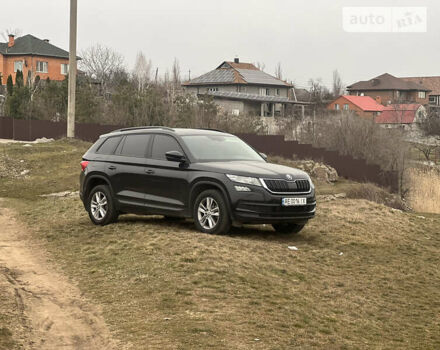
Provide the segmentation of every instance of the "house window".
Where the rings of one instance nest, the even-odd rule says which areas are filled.
[[[246,92],[246,87],[244,86],[238,85],[237,88],[237,92]]]
[[[268,96],[270,95],[270,89],[268,88],[265,89],[266,91],[265,95]]]
[[[14,72],[21,71],[23,72],[23,61],[15,61],[14,64]]]
[[[207,89],[209,90],[207,91],[212,92],[219,91],[219,88],[217,87],[212,87]]]
[[[335,110],[340,110],[340,108],[339,104],[336,103],[334,106],[335,108]]]
[[[42,73],[48,73],[48,62],[41,61],[37,61],[36,66],[36,71]]]
[[[232,109],[232,115],[237,116],[239,116],[240,112],[240,110],[238,109]]]
[[[262,96],[266,95],[266,89],[262,88],[260,88],[259,93],[260,96]]]
[[[432,95],[430,95],[429,98],[429,104],[435,105],[439,104],[436,102],[438,101],[440,96]]]
[[[343,109],[347,111],[349,110],[349,105],[348,104],[344,104]]]
[[[276,92],[276,96],[280,96],[280,89],[278,88],[274,91]]]
[[[423,99],[427,98],[426,97],[426,92],[424,91],[419,91],[418,94],[418,98]]]
[[[63,75],[67,75],[69,71],[69,65],[67,64],[61,64],[61,74]]]

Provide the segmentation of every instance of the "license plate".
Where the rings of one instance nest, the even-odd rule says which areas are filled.
[[[306,205],[307,201],[307,199],[305,198],[282,198],[282,206],[297,206]]]

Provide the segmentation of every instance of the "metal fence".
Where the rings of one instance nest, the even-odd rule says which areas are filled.
[[[378,165],[372,164],[368,164],[364,159],[356,159],[348,155],[341,155],[336,151],[332,151],[321,148],[316,148],[309,144],[300,144],[296,141],[285,141],[284,136],[278,135],[267,135],[241,134],[240,137],[256,149],[269,155],[276,155],[288,158],[294,157],[300,159],[311,159],[316,161],[320,161],[335,168],[340,176],[353,180],[361,182],[371,182],[396,192],[398,189],[398,177],[397,172],[383,170]],[[31,141],[41,137],[52,138],[61,138],[66,136],[66,122],[54,122],[42,120],[19,120],[7,117],[0,117],[0,138],[27,141]],[[76,123],[76,137],[82,140],[92,142],[98,139],[99,135],[121,128],[121,126]]]

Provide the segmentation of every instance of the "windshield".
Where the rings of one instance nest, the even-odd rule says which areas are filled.
[[[248,145],[240,139],[234,136],[224,135],[193,135],[191,136],[183,136],[184,141],[193,156],[199,161],[230,161],[241,160],[264,161],[260,155]]]

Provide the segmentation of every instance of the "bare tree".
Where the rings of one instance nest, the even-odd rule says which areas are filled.
[[[99,44],[97,44],[82,51],[80,54],[82,58],[79,62],[80,68],[86,72],[90,76],[96,79],[105,87],[112,78],[115,73],[124,69],[124,60],[122,55],[114,51],[110,48]]]
[[[179,62],[177,58],[175,58],[173,63],[172,72],[172,80],[175,87],[177,87],[179,86],[181,81],[180,73],[180,66]]]
[[[415,149],[419,150],[424,156],[427,161],[430,161],[431,156],[439,147],[438,145],[428,144],[418,143],[414,143],[413,145]]]
[[[309,82],[310,89],[309,89],[311,101],[320,104],[324,103],[327,98],[328,100],[329,94],[329,89],[323,85],[321,77],[317,79],[310,79]]]
[[[22,32],[22,30],[18,28],[11,28],[3,30],[1,33],[0,33],[5,42],[9,40],[9,35],[13,35],[16,37],[17,37],[21,36]]]
[[[282,80],[282,71],[281,64],[279,61],[278,63],[275,70],[275,77],[281,80]]]
[[[137,55],[135,65],[133,71],[133,76],[137,82],[138,84],[138,91],[143,91],[146,84],[150,81],[151,77],[152,64],[151,60],[147,60],[144,54],[140,51]]]
[[[339,70],[334,70],[333,73],[333,81],[332,92],[335,98],[343,94],[344,88],[342,81],[342,80],[338,71]]]
[[[264,63],[262,62],[258,62],[255,64],[258,69],[262,71],[264,71],[265,67],[266,67]]]

